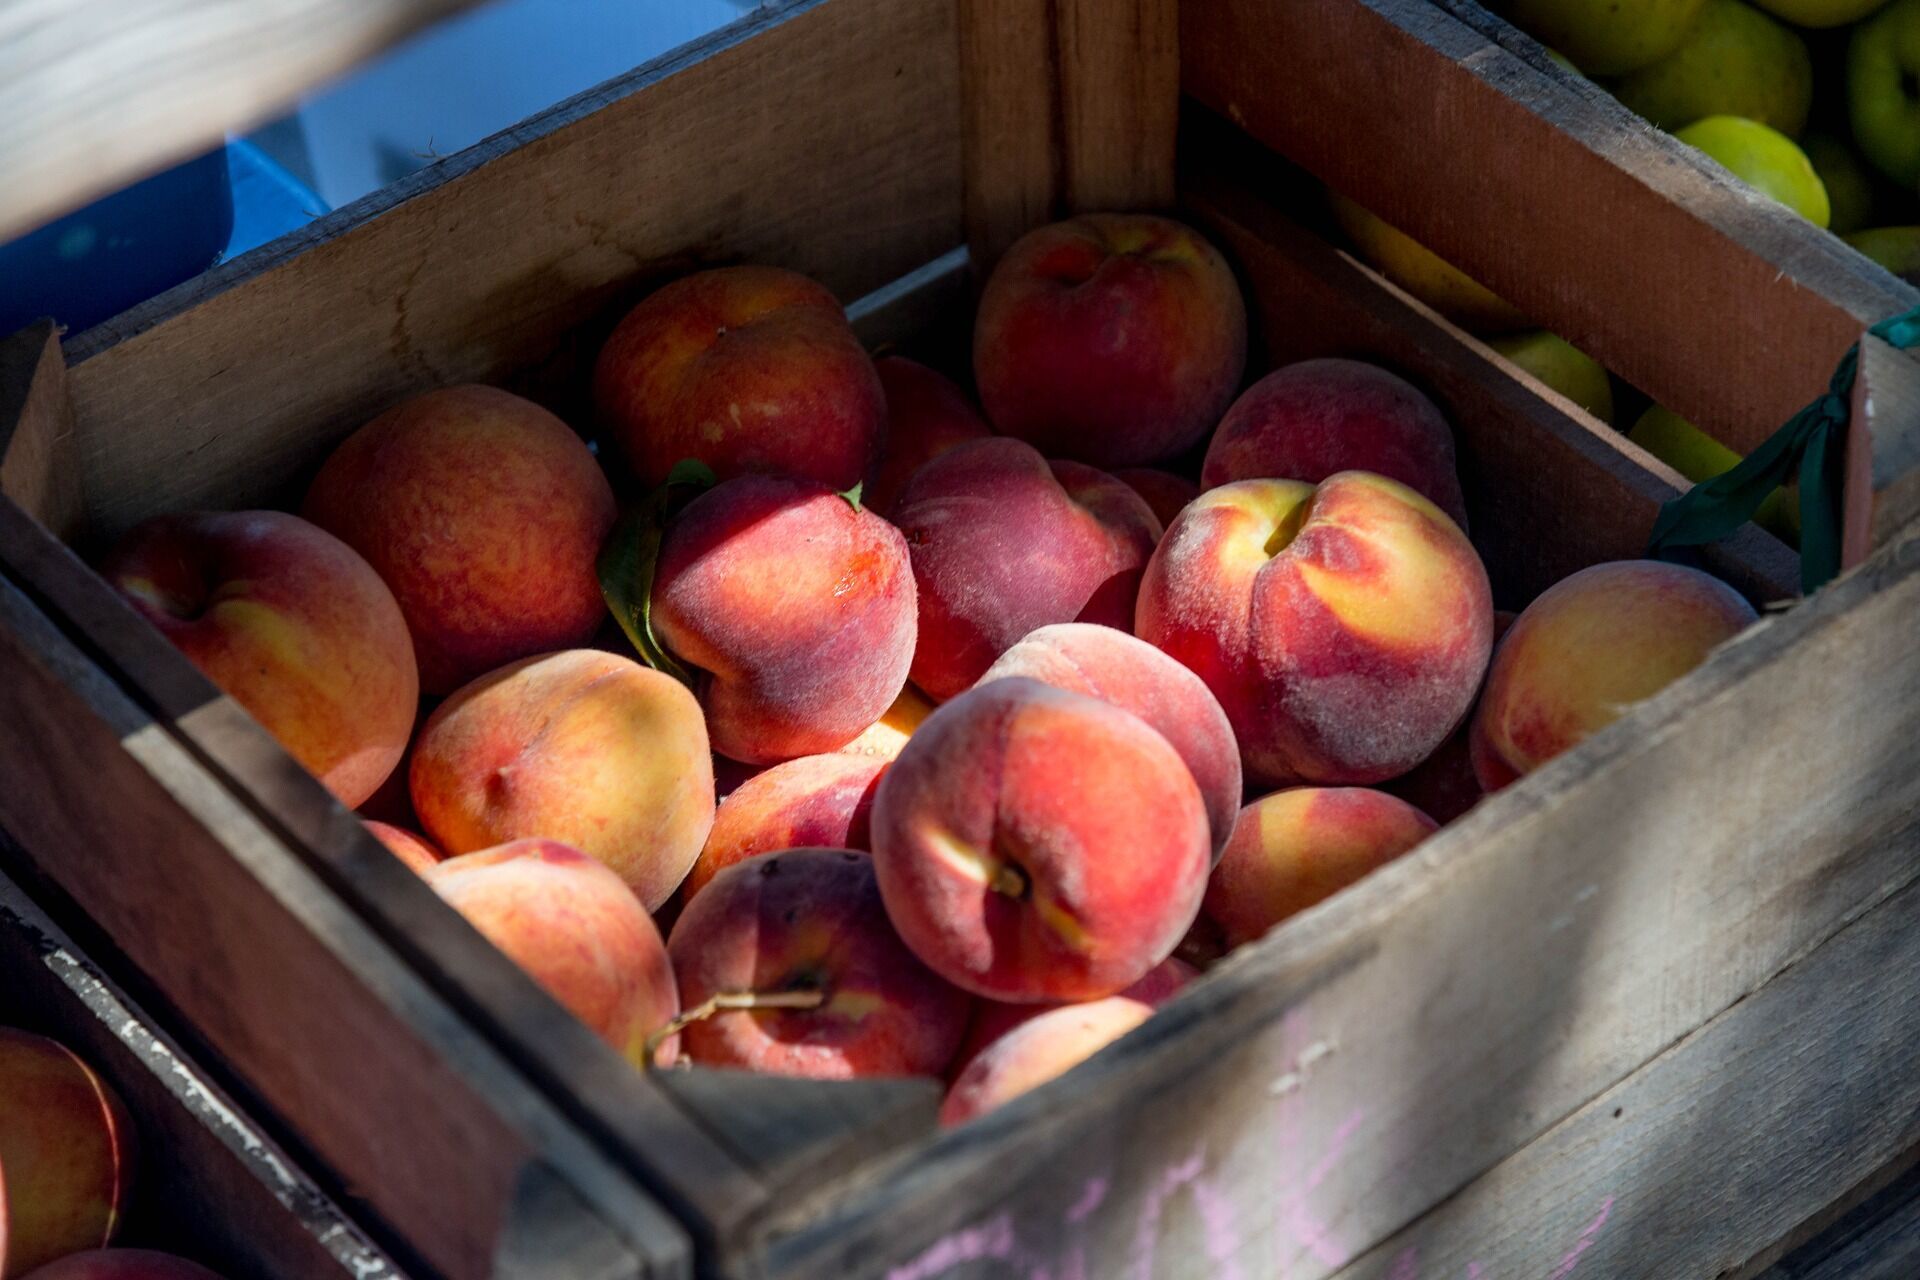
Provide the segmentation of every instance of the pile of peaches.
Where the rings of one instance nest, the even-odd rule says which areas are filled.
[[[402,822],[368,824],[455,908],[613,1046],[645,1065],[685,1062],[818,1077],[925,1074],[949,1080],[946,1123],[986,1111],[1124,1034],[1208,963],[1408,850],[1479,797],[1543,763],[1691,667],[1756,616],[1739,594],[1698,570],[1649,562],[1599,564],[1559,583],[1498,629],[1487,574],[1470,539],[1450,426],[1436,404],[1394,373],[1357,360],[1308,360],[1244,385],[1248,322],[1234,274],[1202,235],[1162,217],[1092,214],[1030,232],[998,262],[979,297],[969,391],[935,370],[898,356],[871,359],[828,290],[789,271],[748,265],[700,272],[657,289],[617,325],[593,370],[594,448],[547,410],[498,388],[445,387],[396,405],[346,438],[313,478],[298,516],[266,511],[160,517],[132,531],[101,567],[128,599],[351,808]]]

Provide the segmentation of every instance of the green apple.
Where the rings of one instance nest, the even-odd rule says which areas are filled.
[[[1707,0],[1695,24],[1675,52],[1618,80],[1612,91],[1622,103],[1662,129],[1674,129],[1713,114],[1749,117],[1793,137],[1804,128],[1813,97],[1813,67],[1806,44],[1795,32],[1741,0]]]
[[[1827,28],[1855,22],[1881,7],[1888,0],[1755,0],[1760,6],[1777,16],[1800,27],[1811,28]]]
[[[1874,181],[1864,162],[1848,143],[1830,134],[1812,133],[1802,140],[1801,145],[1827,192],[1830,206],[1829,230],[1842,235],[1870,224],[1873,219]]]
[[[1618,75],[1652,63],[1673,52],[1689,32],[1705,0],[1506,0],[1495,5],[1508,19],[1547,46],[1561,51],[1587,75]]]
[[[1844,237],[1847,243],[1864,255],[1909,283],[1920,287],[1920,226],[1894,226],[1857,231]]]
[[[1404,290],[1460,326],[1478,334],[1505,333],[1527,328],[1528,320],[1515,308],[1436,254],[1352,200],[1333,192],[1329,194],[1334,216],[1363,259]]]
[[[1508,359],[1603,422],[1611,423],[1614,409],[1611,382],[1606,370],[1596,361],[1557,335],[1544,329],[1490,340],[1489,345]]]
[[[1867,159],[1899,185],[1910,190],[1920,181],[1920,0],[1895,0],[1852,31],[1847,58],[1847,99],[1854,140]]]
[[[1723,473],[1739,463],[1742,456],[1665,407],[1654,405],[1644,412],[1628,433],[1629,439],[1696,484]],[[1752,520],[1785,541],[1796,542],[1798,534],[1797,502],[1786,490],[1777,489],[1762,502]]]
[[[1789,138],[1763,124],[1743,117],[1710,116],[1676,131],[1673,136],[1706,153],[1742,181],[1822,227],[1828,226],[1831,211],[1827,194],[1808,157]]]

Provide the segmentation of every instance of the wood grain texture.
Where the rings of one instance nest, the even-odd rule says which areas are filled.
[[[850,300],[935,256],[961,239],[958,63],[952,0],[782,0],[700,42],[570,101],[144,305],[68,344],[89,538],[110,538],[147,513],[273,497],[307,476],[332,444],[396,398],[444,383],[519,377],[583,430],[584,372],[608,328],[651,285],[696,266],[757,259],[809,272]]]
[[[1182,6],[1183,85],[1188,93],[1423,242],[1656,399],[1744,453],[1824,389],[1839,357],[1869,324],[1920,303],[1920,293],[1729,176],[1703,156],[1637,119],[1602,89],[1551,65],[1538,45],[1467,0],[1333,0],[1315,4],[1238,0],[1190,0]],[[1300,56],[1305,49],[1342,50],[1342,56]]]
[[[0,1023],[51,1036],[88,1062],[127,1105],[137,1133],[141,1163],[122,1241],[181,1251],[237,1280],[405,1280],[402,1272],[238,1106],[4,872],[0,874]],[[0,831],[0,863],[18,860],[21,852]]]
[[[1847,523],[1846,563],[1852,563],[1920,515],[1920,354],[1896,349],[1871,333],[1862,337],[1850,424],[1848,466],[1848,506],[1854,512]]]
[[[1909,1280],[1920,1273],[1920,1165],[1915,1165],[1761,1275],[1760,1280]]]
[[[1829,1202],[1920,1143],[1920,1074],[1912,1069],[1912,1047],[1920,1041],[1920,927],[1920,887],[1909,884],[1743,1001],[1708,1023],[1429,1213],[1338,1272],[1338,1280],[1401,1280],[1538,1275],[1538,1259],[1559,1254],[1568,1277],[1739,1276],[1795,1225],[1821,1214]],[[1847,1261],[1863,1268],[1882,1243],[1908,1266],[1895,1271],[1884,1257],[1877,1275],[1910,1278],[1920,1260],[1920,1232],[1909,1219],[1866,1248],[1846,1249]],[[1909,827],[1889,842],[1910,863],[1920,851],[1920,828]],[[1860,1270],[1831,1270],[1820,1274],[1859,1280]]]
[[[916,1152],[884,1163],[770,1224],[741,1275],[987,1278],[1022,1266],[1038,1274],[1312,1280],[1334,1274],[1805,955],[1920,870],[1889,834],[1909,828],[1919,799],[1920,661],[1910,631],[1920,604],[1920,531],[1906,530],[1861,568],[1793,610],[1760,623],[1691,675],[1448,827],[1408,856],[1234,955],[1137,1031],[1071,1074]],[[1550,1275],[1570,1246],[1560,1243],[1513,1274]]]
[[[262,121],[318,84],[363,62],[426,24],[469,8],[476,0],[244,0],[172,0],[164,5],[125,0],[79,4],[61,0],[7,0],[0,4],[0,243],[137,179],[212,147]]]
[[[79,514],[80,490],[78,467],[73,450],[73,417],[57,327],[47,319],[0,340],[0,492],[54,532],[66,537],[75,528]]]

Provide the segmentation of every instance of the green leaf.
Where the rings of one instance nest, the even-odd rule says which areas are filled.
[[[718,483],[716,474],[709,465],[695,458],[685,458],[676,463],[671,469],[665,483],[667,487],[695,486],[702,492]]]
[[[864,479],[847,490],[838,491],[838,495],[847,501],[856,513],[862,510],[862,497],[864,485]]]
[[[676,490],[703,491],[717,483],[711,467],[689,458],[674,465],[667,480],[619,520],[595,565],[602,592],[610,611],[646,665],[669,675],[692,689],[694,676],[668,652],[651,627],[651,596],[666,526],[675,507]]]

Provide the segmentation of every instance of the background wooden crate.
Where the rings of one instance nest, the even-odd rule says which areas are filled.
[[[1376,206],[1732,444],[1747,445],[1822,387],[1841,348],[1915,293],[1559,73],[1478,11],[1407,1],[792,0],[594,92],[73,341],[62,355],[44,332],[14,344],[17,428],[0,511],[0,755],[24,782],[0,807],[37,870],[74,897],[271,1107],[449,1276],[487,1275],[539,1169],[587,1274],[684,1274],[690,1246],[714,1275],[1070,1275],[1392,1275],[1408,1249],[1465,1263],[1628,1269],[1666,1204],[1700,1203],[1720,1167],[1682,1155],[1649,1172],[1582,1135],[1609,1090],[1647,1098],[1725,1060],[1747,1095],[1790,1109],[1823,1095],[1843,1118],[1900,1103],[1900,1072],[1868,1072],[1801,1094],[1744,1009],[1876,1010],[1856,971],[1908,910],[1916,737],[1915,548],[1909,536],[1914,362],[1872,349],[1851,456],[1850,578],[1756,631],[1609,731],[1479,808],[1390,870],[1276,931],[1085,1068],[963,1131],[931,1138],[932,1086],[911,1082],[841,1085],[629,1070],[463,926],[71,556],[159,509],[280,500],[346,432],[400,394],[460,378],[507,381],[579,418],[579,372],[612,319],[656,281],[696,265],[750,258],[807,269],[848,297],[867,336],[911,339],[963,309],[967,283],[1019,230],[1070,208],[1177,205],[1216,236],[1242,271],[1266,363],[1337,351],[1384,358],[1432,390],[1456,423],[1476,529],[1501,596],[1514,605],[1581,564],[1636,554],[1679,477],[1322,241],[1302,220],[1303,168]],[[1826,1202],[1829,1185],[1788,1178],[1703,1249],[1755,1259]],[[1761,601],[1791,595],[1795,568],[1781,546],[1751,529],[1714,551],[1712,566]],[[1863,1125],[1840,1173],[1855,1180],[1913,1143],[1911,1131]],[[1617,272],[1645,255],[1662,302],[1628,312]],[[1709,1153],[1714,1116],[1649,1123]],[[1876,1054],[1908,1030],[1891,1018],[1846,1024]],[[90,805],[104,778],[131,806]],[[1792,1129],[1767,1154],[1804,1151]]]

